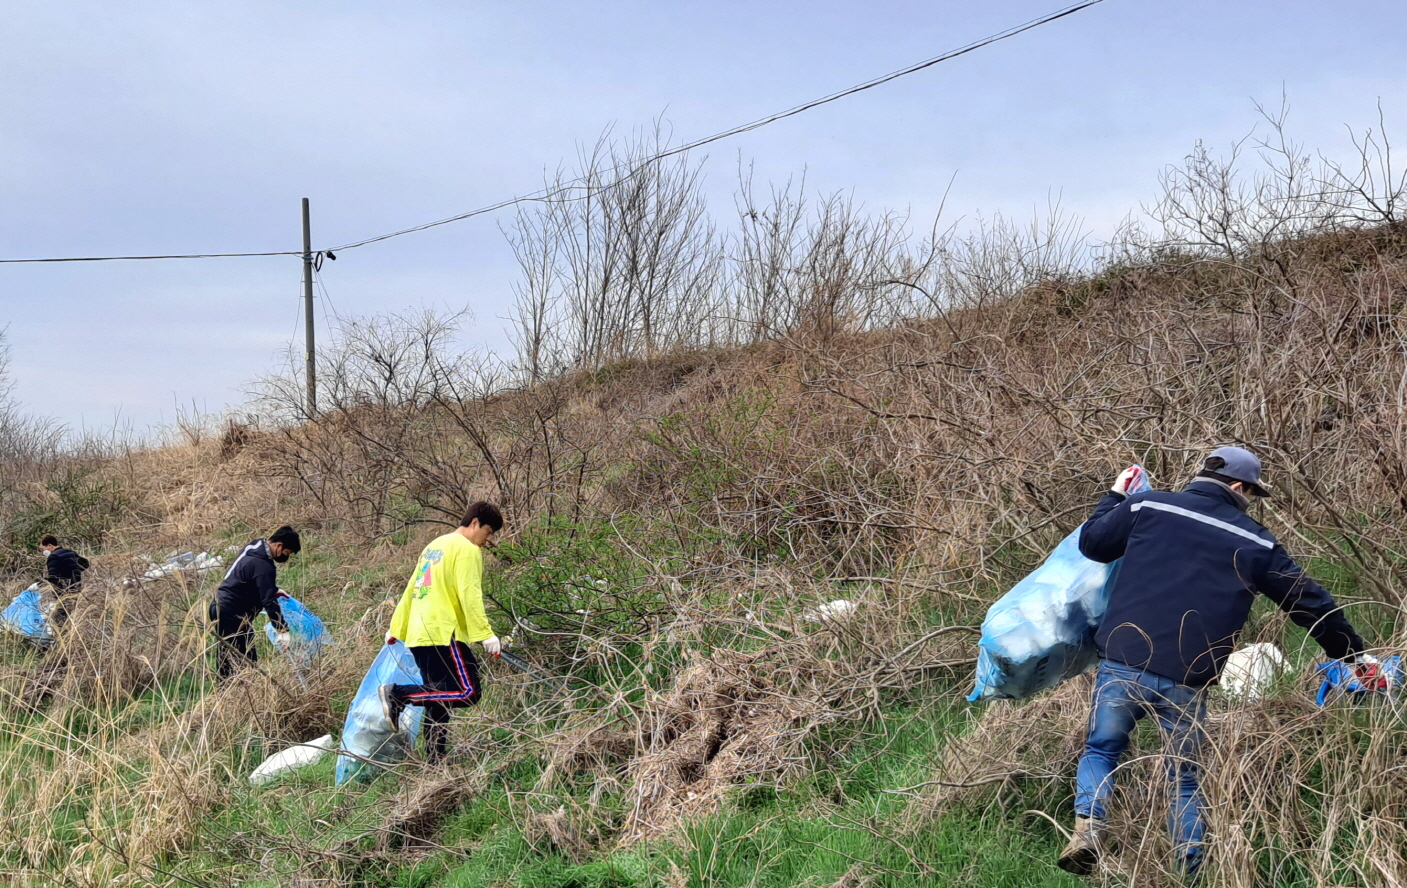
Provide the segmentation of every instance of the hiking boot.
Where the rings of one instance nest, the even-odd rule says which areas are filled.
[[[402,729],[400,719],[405,707],[404,703],[394,695],[394,684],[385,684],[380,686],[378,694],[384,716],[392,733],[400,733]]]
[[[1087,817],[1076,815],[1074,823],[1074,828],[1069,842],[1056,863],[1061,869],[1076,875],[1086,876],[1092,873],[1099,856],[1099,848],[1104,832],[1104,822]]]

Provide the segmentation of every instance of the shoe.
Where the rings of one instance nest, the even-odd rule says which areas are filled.
[[[378,694],[383,714],[392,733],[400,733],[402,730],[400,722],[400,718],[404,710],[404,703],[394,696],[394,685],[385,684],[380,686]]]
[[[1069,842],[1057,861],[1057,865],[1063,870],[1079,876],[1087,876],[1092,873],[1098,861],[1100,846],[1104,832],[1104,822],[1087,817],[1076,815],[1074,828]]]

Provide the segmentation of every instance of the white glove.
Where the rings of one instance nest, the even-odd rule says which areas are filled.
[[[1111,489],[1114,493],[1127,496],[1130,487],[1138,485],[1143,473],[1141,468],[1137,466],[1131,466],[1122,471],[1114,483]]]
[[[286,649],[291,645],[291,633],[288,631],[276,631],[275,636],[275,642],[280,647]]]
[[[501,655],[502,649],[502,645],[499,638],[495,634],[480,642],[485,653],[498,659]]]

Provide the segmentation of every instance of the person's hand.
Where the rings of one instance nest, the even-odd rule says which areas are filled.
[[[1137,466],[1131,466],[1122,471],[1111,488],[1113,492],[1124,496],[1128,496],[1130,487],[1138,486],[1143,474],[1142,469]]]
[[[1352,661],[1354,668],[1354,675],[1360,686],[1366,691],[1385,691],[1389,689],[1391,683],[1390,678],[1383,669],[1376,657],[1370,654],[1360,654]]]
[[[385,642],[387,645],[391,645],[395,644],[399,640],[393,635],[388,633],[385,637]]]
[[[501,657],[502,649],[502,645],[499,638],[495,634],[480,642],[485,653],[493,657],[497,658]]]
[[[276,631],[275,636],[275,640],[278,646],[285,649],[289,648],[291,644],[291,633],[286,630],[281,631]]]

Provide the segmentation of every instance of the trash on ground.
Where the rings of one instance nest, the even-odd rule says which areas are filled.
[[[1227,696],[1248,701],[1258,700],[1271,690],[1277,680],[1289,667],[1289,663],[1279,648],[1272,643],[1262,642],[1245,646],[1232,653],[1227,660],[1220,678],[1220,687]]]
[[[854,614],[858,609],[859,603],[853,600],[837,599],[820,605],[813,609],[807,610],[803,615],[803,619],[809,622],[830,622],[844,619]]]
[[[982,625],[975,686],[967,701],[1026,698],[1092,668],[1099,658],[1093,636],[1108,606],[1109,587],[1119,563],[1102,564],[1083,557],[1078,548],[1079,529],[1065,538],[1040,566],[991,606]],[[1150,489],[1143,471],[1131,495]]]
[[[379,765],[390,765],[403,760],[408,754],[420,730],[423,707],[407,705],[401,717],[402,732],[395,732],[387,725],[379,697],[379,687],[384,684],[420,684],[422,680],[417,666],[408,648],[401,642],[383,645],[350,705],[342,733],[340,750],[347,754],[339,755],[336,772],[336,784],[341,785],[350,780],[368,782],[381,772]]]
[[[265,759],[249,776],[250,785],[257,786],[268,784],[287,772],[316,763],[338,747],[332,736],[328,734],[306,743],[294,745]]]
[[[145,560],[152,566],[143,575],[126,580],[126,585],[139,585],[184,573],[198,575],[222,566],[225,561],[222,557],[203,552],[171,553],[161,563],[149,558]]]

